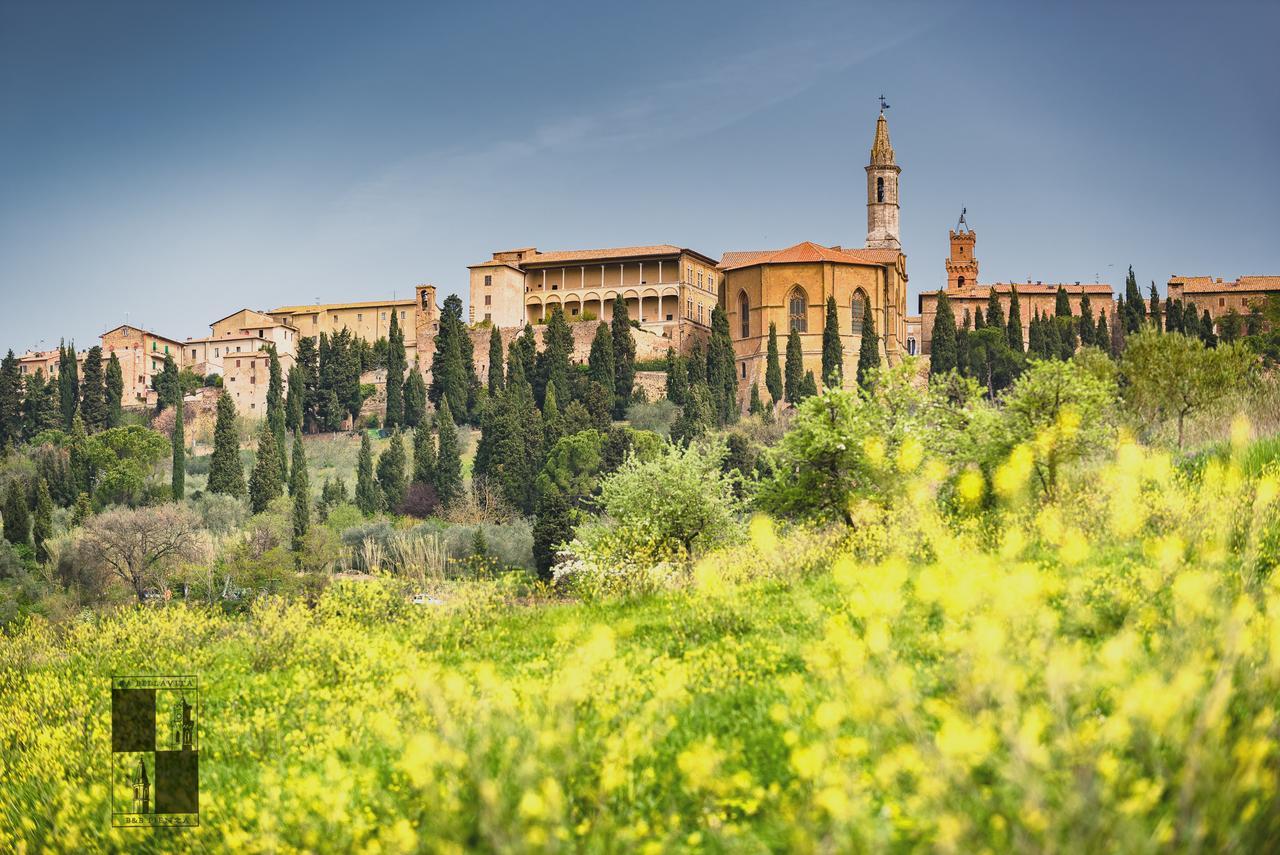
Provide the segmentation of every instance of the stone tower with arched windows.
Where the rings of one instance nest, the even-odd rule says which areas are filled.
[[[956,229],[949,232],[950,248],[950,255],[945,264],[947,275],[947,290],[952,291],[978,286],[978,262],[975,255],[976,234],[970,229],[962,213]]]
[[[865,167],[867,175],[867,227],[866,248],[901,250],[899,224],[899,204],[898,181],[901,169],[895,162],[894,151],[890,142],[886,118],[882,108],[877,121],[869,164]]]

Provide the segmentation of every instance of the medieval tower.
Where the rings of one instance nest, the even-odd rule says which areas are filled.
[[[963,210],[957,228],[949,232],[950,248],[950,255],[945,264],[947,276],[947,289],[951,291],[978,286],[978,262],[975,255],[976,235],[967,224]]]
[[[900,250],[898,177],[901,170],[896,164],[890,140],[882,101],[882,108],[877,121],[869,165],[865,167],[867,174],[867,248]]]

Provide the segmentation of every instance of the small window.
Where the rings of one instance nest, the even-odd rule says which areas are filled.
[[[235,362],[235,366],[238,368],[241,367],[241,360],[237,359]]]
[[[492,275],[484,275],[484,286],[489,288],[492,284]]]
[[[484,300],[484,304],[487,306],[491,305],[491,295],[487,294],[486,293]]]
[[[362,322],[363,318],[363,314],[361,313],[357,313],[357,321],[358,323]]]
[[[691,299],[687,299],[686,315],[688,319],[692,320],[693,316],[693,304]]]
[[[1225,298],[1221,297],[1220,298],[1220,307],[1226,306],[1225,305]]]
[[[400,313],[400,318],[402,321],[406,319],[406,313],[403,309]]]
[[[258,331],[258,337],[263,339],[264,335],[264,330],[260,329]]]
[[[861,332],[866,310],[866,298],[862,291],[858,291],[853,295],[851,316],[852,322],[852,329],[855,334],[860,334]]]
[[[571,315],[576,317],[579,313],[579,309],[576,305],[571,308]]]
[[[489,322],[492,320],[491,315],[491,313],[485,313],[485,318],[484,316],[485,321]]]
[[[747,368],[745,362],[740,364],[740,374],[742,379],[746,380],[746,374]]]
[[[966,278],[963,276],[959,276],[957,282],[957,287],[961,289],[965,287],[966,282]]]
[[[883,177],[877,177],[877,202],[882,203],[885,201],[884,190],[884,181]]]
[[[699,323],[703,323],[703,305],[699,304],[697,307],[697,319]]]
[[[673,316],[671,313],[667,313],[665,317],[666,321],[668,321],[668,322],[673,320]]]
[[[558,290],[559,286],[559,284],[557,283],[553,283],[552,286],[552,290]]]
[[[739,302],[738,309],[740,317],[740,337],[745,339],[749,337],[750,333],[750,313],[749,300],[745,291],[741,291],[739,297]]]

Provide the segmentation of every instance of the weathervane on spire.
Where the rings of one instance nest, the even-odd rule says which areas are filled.
[[[966,219],[967,208],[962,205],[962,211],[957,226],[957,231],[968,230],[968,225]]]
[[[881,114],[887,109],[890,109],[890,105],[886,101],[885,97],[882,93],[879,97]]]

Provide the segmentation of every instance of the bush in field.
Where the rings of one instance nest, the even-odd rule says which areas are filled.
[[[632,561],[682,561],[733,539],[738,534],[741,505],[734,489],[735,481],[719,469],[725,451],[722,444],[711,443],[682,447],[669,444],[664,454],[645,461],[633,456],[600,484],[599,504],[605,520],[581,527],[572,550],[605,561],[611,556]]]
[[[144,600],[144,593],[151,587],[166,587],[168,574],[189,562],[195,561],[203,555],[196,517],[185,506],[171,504],[152,508],[111,510],[94,516],[85,526],[78,539],[77,546],[82,559],[102,573],[114,576],[131,588],[140,603]]]
[[[671,430],[680,414],[680,409],[675,403],[665,398],[661,398],[650,403],[635,403],[628,408],[626,417],[633,429],[650,431],[665,438],[670,436]]]

